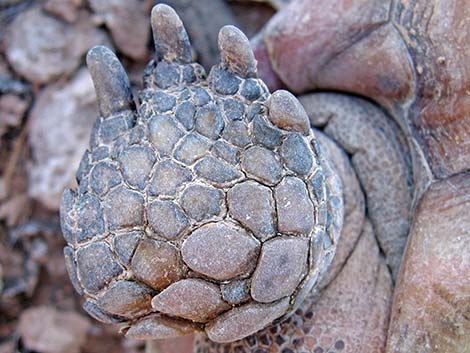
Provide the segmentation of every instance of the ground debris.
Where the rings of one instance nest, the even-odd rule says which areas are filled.
[[[80,64],[82,57],[91,46],[99,44],[109,44],[105,32],[95,27],[90,18],[85,12],[81,13],[76,24],[71,25],[44,13],[41,8],[34,7],[22,13],[15,18],[9,27],[5,38],[7,59],[16,72],[32,83],[43,84],[64,76],[70,76]]]
[[[30,173],[29,194],[40,201],[48,208],[58,210],[60,197],[63,189],[73,183],[75,172],[78,166],[81,156],[85,150],[91,128],[98,114],[93,85],[88,72],[83,68],[69,81],[64,84],[50,85],[39,94],[30,116],[29,142],[32,149],[33,164]]]
[[[146,59],[148,54],[147,45],[150,33],[150,28],[147,21],[148,15],[145,8],[145,2],[137,0],[107,0],[103,1],[91,0],[89,2],[91,7],[94,12],[110,31],[113,40],[116,45],[117,49],[127,56],[135,60],[139,60]]]
[[[31,308],[23,312],[20,318],[19,327],[19,332],[23,343],[28,349],[46,353],[60,353],[64,352],[73,353],[79,353],[86,340],[87,332],[91,326],[89,320],[82,316],[74,312],[66,311],[60,311],[52,307],[41,306]]]

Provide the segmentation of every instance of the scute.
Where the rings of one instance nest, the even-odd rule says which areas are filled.
[[[148,205],[147,216],[148,222],[150,227],[157,235],[169,240],[174,240],[181,236],[182,232],[186,229],[189,224],[189,220],[180,207],[172,201],[155,201]]]
[[[123,186],[114,190],[107,195],[104,201],[104,213],[110,230],[115,230],[130,227],[140,226],[143,222],[144,204],[144,197],[139,193]]]
[[[283,233],[303,235],[308,234],[313,230],[314,224],[314,207],[309,197],[308,191],[304,182],[298,178],[289,176],[284,178],[275,189],[274,196],[276,201],[278,218],[278,223],[279,231]]]
[[[280,151],[281,157],[288,169],[295,173],[299,175],[309,175],[312,169],[314,163],[313,157],[308,145],[300,134],[289,134],[282,143]]]
[[[242,178],[242,173],[233,166],[217,158],[211,156],[207,156],[200,160],[195,166],[195,170],[197,175],[210,183],[215,186],[227,186],[232,184],[238,179]]]
[[[192,218],[197,221],[202,221],[211,217],[220,215],[222,211],[222,207],[224,195],[220,190],[212,187],[199,184],[195,184],[187,187],[181,197],[181,204],[185,212]]]
[[[132,187],[142,190],[145,188],[151,170],[156,159],[153,150],[147,147],[131,146],[122,152],[119,157],[119,161],[123,176],[127,183]]]
[[[76,240],[79,242],[86,240],[95,236],[103,233],[105,228],[103,217],[103,212],[98,198],[89,194],[85,194],[82,198],[78,200],[76,207],[78,215],[78,219],[77,226],[79,230],[76,235]]]
[[[135,249],[140,239],[143,239],[144,233],[140,231],[135,231],[133,232],[127,232],[122,234],[118,234],[114,236],[113,242],[114,250],[116,254],[123,264],[129,265],[131,259]]]
[[[109,190],[118,185],[122,182],[122,178],[116,166],[110,163],[106,162],[101,162],[96,165],[91,172],[91,179],[90,186],[95,193],[100,196],[106,194]]]
[[[133,281],[121,280],[111,285],[97,300],[97,305],[104,311],[113,315],[132,318],[149,311],[151,307],[151,300],[153,291],[149,288],[143,285]]]
[[[244,171],[255,179],[265,184],[274,185],[279,182],[282,176],[282,167],[275,154],[271,151],[265,148],[257,146],[253,146],[246,150],[243,154],[241,164]]]
[[[158,115],[151,118],[148,127],[149,128],[150,140],[161,156],[166,156],[170,154],[178,140],[183,136],[183,132],[177,125],[169,116],[165,115]]]
[[[215,280],[227,280],[239,275],[249,274],[255,264],[253,260],[257,257],[259,249],[259,243],[241,227],[231,225],[225,222],[218,222],[203,226],[195,230],[184,242],[181,250],[184,262],[193,270]]]
[[[186,183],[192,180],[192,174],[190,170],[170,160],[166,160],[161,162],[156,166],[150,185],[149,191],[152,196],[174,196],[179,189]]]
[[[150,287],[160,291],[172,283],[180,279],[182,275],[182,270],[180,264],[180,256],[176,248],[172,245],[162,241],[147,239],[142,239],[139,243],[134,253],[131,263],[131,268],[137,278]]]
[[[187,165],[192,165],[196,161],[206,155],[210,147],[209,143],[200,136],[196,134],[187,134],[182,140],[180,144],[176,149],[175,154],[175,158],[179,161]]]
[[[230,215],[254,233],[258,239],[263,240],[274,236],[276,232],[276,228],[275,205],[271,190],[267,187],[260,184],[254,181],[247,181],[236,185],[229,190],[227,196],[229,211]]]
[[[206,327],[206,332],[209,338],[214,341],[219,343],[230,342],[238,340],[254,333],[269,325],[273,320],[281,315],[288,308],[289,304],[288,298],[285,298],[275,303],[269,304],[249,303],[231,310],[221,316]]]
[[[263,245],[257,267],[252,277],[251,290],[251,295],[256,301],[266,303],[272,302],[292,294],[300,282],[306,270],[309,246],[309,240],[305,238],[277,238],[267,241]]]
[[[76,254],[76,258],[79,278],[82,285],[88,292],[95,293],[104,288],[110,281],[121,273],[122,273],[123,269],[116,260],[111,250],[107,244],[103,242],[95,242],[79,249]]]
[[[180,317],[196,322],[204,323],[215,317],[222,312],[227,310],[231,307],[222,300],[221,292],[218,286],[209,282],[199,279],[184,279],[171,285],[153,298],[152,303],[153,308],[163,313],[173,316]]]
[[[213,104],[211,104],[198,109],[196,113],[195,119],[195,127],[197,132],[204,136],[213,140],[217,139],[221,133],[224,128],[225,124],[223,119],[219,107]]]

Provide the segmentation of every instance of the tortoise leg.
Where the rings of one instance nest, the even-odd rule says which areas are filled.
[[[325,133],[338,143],[350,155],[351,161],[360,183],[366,194],[368,215],[372,223],[380,245],[386,256],[387,263],[391,270],[394,278],[396,278],[409,231],[411,214],[413,185],[411,168],[409,160],[409,149],[400,129],[395,122],[376,106],[362,99],[334,93],[320,93],[301,96],[301,101],[309,115],[312,125],[323,127]]]

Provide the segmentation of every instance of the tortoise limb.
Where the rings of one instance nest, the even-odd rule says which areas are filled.
[[[406,242],[410,224],[413,186],[411,169],[408,158],[409,150],[398,126],[379,109],[372,104],[362,99],[333,93],[319,93],[315,94],[304,95],[300,99],[308,112],[312,125],[324,127],[324,132],[339,144],[351,156],[351,160],[362,187],[366,192],[368,214],[381,247],[386,255],[386,260],[394,279],[396,277]]]
[[[190,42],[181,21],[169,6],[159,5],[152,10],[152,25],[157,55],[146,69],[139,110],[135,109],[126,74],[114,54],[103,46],[91,49],[88,62],[100,102],[101,115],[92,133],[89,150],[85,154],[77,173],[78,191],[64,193],[62,212],[64,235],[70,247],[67,253],[69,274],[85,297],[89,314],[102,321],[121,321],[128,336],[141,339],[160,339],[203,329],[215,340],[228,342],[256,332],[276,320],[288,317],[321,279],[333,259],[343,220],[341,183],[324,158],[309,125],[306,113],[293,95],[280,91],[268,103],[269,93],[264,83],[256,77],[256,62],[247,38],[235,27],[224,27],[219,34],[221,63],[213,67],[207,81],[199,64],[192,62]],[[243,192],[245,196],[237,199],[237,191]]]
[[[349,351],[379,351],[384,349],[384,339],[389,315],[392,281],[384,260],[379,254],[379,249],[374,238],[374,230],[369,219],[365,219],[364,197],[359,183],[364,181],[364,169],[371,170],[372,175],[381,180],[391,171],[402,173],[401,181],[405,184],[393,185],[399,192],[399,199],[409,200],[403,204],[399,202],[403,209],[391,200],[387,201],[387,209],[392,214],[408,211],[411,206],[411,194],[407,184],[411,178],[409,168],[406,161],[406,148],[397,134],[397,130],[388,124],[388,120],[379,109],[372,114],[355,107],[339,101],[341,96],[333,99],[327,110],[322,102],[323,97],[314,94],[301,98],[315,126],[326,126],[326,132],[342,144],[348,153],[379,153],[389,159],[391,163],[386,169],[370,166],[353,158],[355,168],[361,169],[359,181],[347,157],[337,144],[327,136],[319,132],[315,133],[323,150],[333,161],[345,186],[345,223],[335,259],[330,271],[317,289],[322,290],[321,295],[312,293],[288,323],[281,323],[238,342],[220,345],[211,342],[199,335],[195,346],[210,353],[223,349],[229,352],[254,352],[271,347],[276,342],[276,352],[311,350],[320,347],[320,338],[333,341],[331,347],[345,347]],[[371,288],[364,291],[365,297],[360,300],[368,309],[369,323],[375,322],[376,327],[358,325],[363,318],[364,313],[355,313],[356,308],[340,309],[341,302],[335,303],[338,293],[346,294],[341,288],[352,287],[344,282],[351,273],[359,273],[358,266],[355,271],[351,269],[352,263],[359,260],[362,251],[372,254],[377,265],[373,272],[361,273],[362,280],[370,275],[376,282]],[[297,336],[294,327],[301,327],[307,331],[316,327],[336,327],[349,334],[354,331],[358,337],[365,337],[360,346],[341,332],[315,334],[315,342],[308,332]],[[360,125],[372,130],[370,138],[348,136],[347,131],[360,131]],[[326,315],[332,306],[340,310],[348,319],[340,319],[342,314]],[[380,138],[382,129],[386,129],[388,136],[394,136],[391,142]],[[370,139],[382,146],[369,147],[366,146]],[[386,224],[378,230],[390,233],[391,229]],[[373,213],[375,222],[381,222],[376,209]],[[371,193],[372,186],[368,182],[364,191]],[[340,114],[334,107],[342,107],[346,110]],[[378,163],[377,159],[370,155],[370,163]],[[372,200],[379,197],[377,191],[372,193]],[[342,321],[332,325],[331,318]],[[347,172],[347,167],[341,165],[346,162],[351,170]],[[328,347],[322,346],[323,351],[328,351]],[[355,182],[351,184],[351,173]],[[367,300],[375,302],[372,306]],[[357,191],[352,190],[354,184]],[[406,214],[402,220],[407,220]]]
[[[343,228],[341,232],[341,239],[337,248],[336,254],[327,273],[319,286],[320,291],[328,286],[328,285],[339,273],[356,245],[364,227],[365,218],[365,197],[359,181],[349,158],[342,148],[334,141],[321,131],[314,129],[315,133],[323,152],[332,163],[342,182],[343,188],[344,210],[344,217]]]

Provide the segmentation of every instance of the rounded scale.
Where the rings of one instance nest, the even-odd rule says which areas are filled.
[[[184,242],[181,249],[183,261],[194,271],[202,274],[208,277],[219,281],[232,279],[237,276],[249,273],[254,267],[259,250],[259,242],[244,229],[240,227],[232,225],[226,222],[209,223],[194,231]]]

